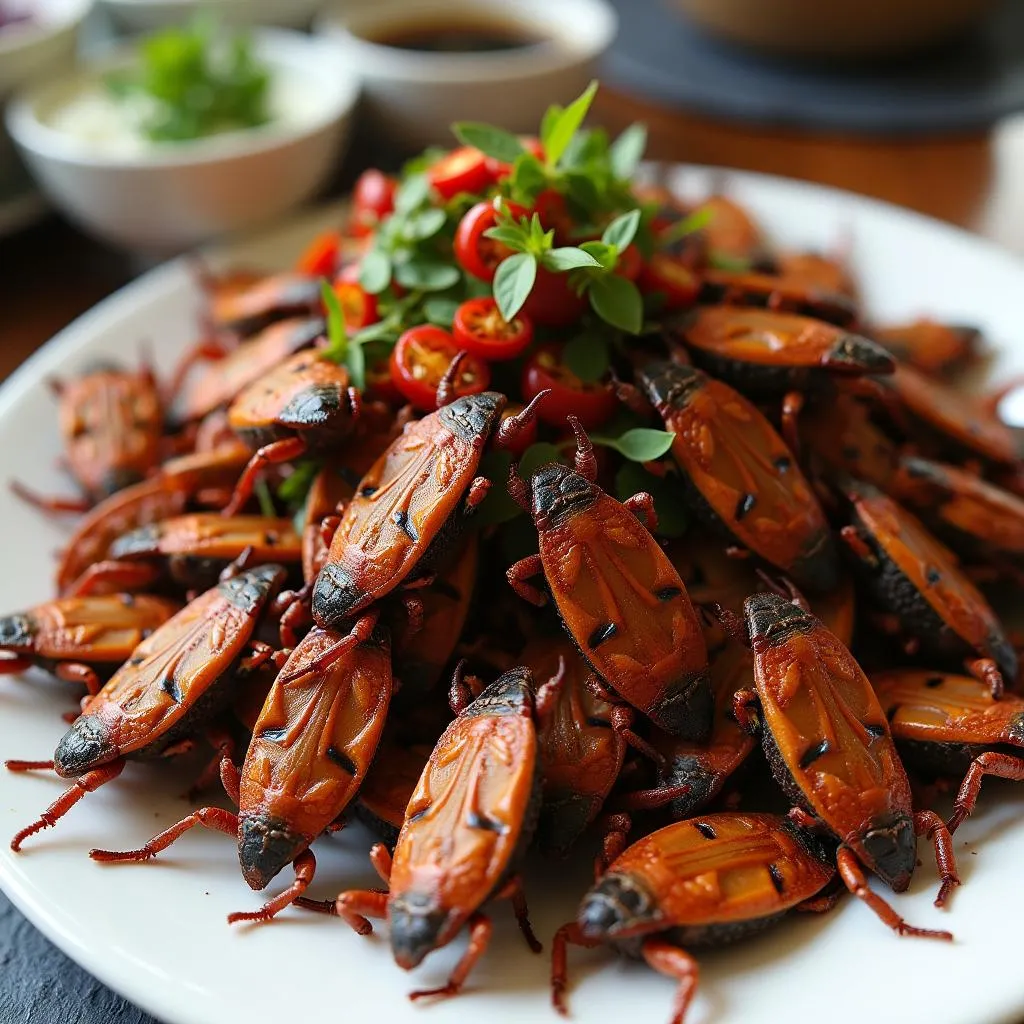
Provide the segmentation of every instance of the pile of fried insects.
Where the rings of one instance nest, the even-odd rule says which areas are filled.
[[[988,400],[968,398],[950,383],[979,353],[978,331],[925,320],[886,328],[867,319],[841,259],[774,248],[745,209],[719,193],[693,203],[632,181],[646,141],[639,125],[616,138],[582,126],[595,87],[567,107],[551,107],[536,139],[469,122],[454,126],[459,148],[427,153],[393,178],[373,169],[360,177],[346,225],[316,238],[291,272],[198,271],[205,300],[200,339],[162,388],[150,371],[97,366],[56,386],[66,464],[83,492],[77,500],[18,493],[53,514],[84,513],[59,562],[55,600],[0,620],[3,673],[39,666],[89,691],[49,762],[7,762],[12,771],[52,769],[71,786],[11,841],[15,851],[138,758],[168,758],[203,742],[215,752],[196,789],[222,784],[238,811],[202,806],[134,851],[91,850],[105,864],[154,858],[197,824],[235,836],[244,881],[261,891],[289,864],[295,879],[257,912],[232,914],[229,921],[267,921],[293,905],[334,915],[361,934],[386,919],[394,961],[407,970],[468,927],[471,941],[446,985],[412,997],[456,995],[489,943],[488,903],[507,898],[535,952],[518,866],[528,847],[559,858],[578,845],[594,854],[596,881],[552,943],[553,1004],[565,1011],[568,945],[621,947],[679,982],[672,1020],[682,1022],[699,976],[690,948],[747,936],[793,909],[826,911],[848,890],[900,935],[949,940],[951,934],[912,926],[865,882],[871,871],[898,894],[910,886],[920,836],[936,850],[940,906],[959,883],[950,837],[974,807],[984,775],[1024,779],[1024,699],[1010,692],[1018,656],[981,588],[1019,580],[1024,562],[1024,475],[1013,437]],[[380,835],[369,856],[387,886],[321,903],[303,896],[314,876],[313,842],[356,816]],[[742,769],[780,791],[777,803],[741,800],[733,779]],[[930,808],[935,780],[961,785],[948,822]]]

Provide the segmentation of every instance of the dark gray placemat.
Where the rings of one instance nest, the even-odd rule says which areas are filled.
[[[1010,113],[1024,109],[1024,1],[1004,0],[985,21],[954,44],[902,62],[853,68],[802,65],[758,54],[711,37],[687,20],[674,0],[610,0],[620,13],[620,31],[605,64],[605,78],[624,91],[637,93],[663,104],[729,119],[814,129],[882,133],[926,132],[981,129]]]

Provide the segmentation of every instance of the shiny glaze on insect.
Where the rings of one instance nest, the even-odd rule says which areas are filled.
[[[1004,635],[1001,624],[984,597],[959,569],[953,556],[924,527],[916,517],[869,485],[849,482],[844,490],[851,507],[851,528],[867,549],[866,557],[848,543],[847,547],[857,576],[877,607],[897,617],[902,630],[915,638],[924,654],[955,661],[974,653],[994,660],[1006,679],[1014,680],[1017,670],[1017,654]]]
[[[326,628],[343,621],[394,589],[422,565],[435,542],[442,546],[468,488],[476,476],[486,442],[497,425],[507,400],[496,391],[465,396],[409,425],[365,474],[333,537],[328,560],[319,574],[313,593],[312,612],[318,623]]]
[[[183,422],[200,419],[212,411],[231,402],[242,390],[269,372],[286,359],[301,350],[312,346],[325,332],[325,321],[320,317],[297,317],[272,323],[251,339],[243,342],[221,359],[207,364],[202,374],[188,390],[176,409],[177,418]]]
[[[287,317],[309,315],[320,312],[321,306],[320,284],[316,279],[303,275],[289,272],[272,275],[237,272],[217,278],[207,278],[205,283],[208,299],[207,318],[215,329],[248,336],[273,322]]]
[[[556,463],[537,469],[532,478],[532,515],[538,531],[540,559],[549,589],[567,631],[597,674],[619,695],[668,732],[700,741],[709,734],[712,709],[706,647],[700,623],[680,577],[655,539],[633,513],[578,472]]]
[[[406,970],[419,964],[430,951],[446,945],[510,874],[531,839],[535,827],[540,783],[537,736],[533,716],[533,678],[527,669],[514,669],[497,679],[451,723],[437,743],[408,806],[405,821],[395,848],[387,904],[391,949],[397,963]]]
[[[611,727],[612,706],[590,693],[585,684],[591,670],[567,637],[555,636],[534,638],[523,651],[522,657],[536,679],[553,679],[559,671],[559,657],[564,660],[565,674],[552,708],[538,720],[538,737],[543,776],[542,800],[537,835],[539,845],[546,854],[566,855],[589,823],[596,818],[621,772],[626,752],[626,740]]]
[[[236,443],[207,452],[199,452],[168,461],[150,478],[116,493],[97,504],[82,520],[66,545],[58,564],[56,583],[58,592],[63,593],[93,564],[107,558],[111,544],[124,533],[182,513],[197,494],[206,489],[230,489],[248,458],[248,450]]]
[[[678,331],[695,361],[707,371],[749,395],[774,395],[790,389],[821,386],[830,377],[856,376],[892,373],[894,366],[893,358],[875,342],[822,321],[787,313],[720,306],[699,308],[679,323]]]
[[[120,665],[128,659],[139,644],[180,610],[179,603],[148,595],[111,594],[102,596],[53,600],[18,613],[0,617],[0,651],[43,664],[71,660],[93,664]]]
[[[872,336],[900,361],[908,364],[923,373],[931,375],[945,375],[959,368],[974,357],[981,337],[978,327],[944,324],[924,317],[908,323],[873,329]]]
[[[916,863],[917,847],[909,782],[894,747],[886,717],[865,674],[845,646],[814,617],[778,595],[767,593],[751,596],[745,603],[745,616],[754,656],[754,676],[760,708],[765,751],[776,778],[789,798],[811,814],[898,893],[907,889]]]
[[[925,375],[905,364],[900,364],[892,375],[884,380],[884,384],[898,399],[903,413],[919,436],[919,440],[942,457],[978,457],[992,463],[1009,465],[1015,463],[1020,456],[1019,446],[1011,429],[969,396],[953,387]]]
[[[88,706],[57,745],[54,757],[55,772],[65,778],[75,777],[122,757],[158,756],[196,727],[198,718],[213,714],[221,700],[227,701],[230,691],[215,685],[231,678],[233,668],[248,648],[263,609],[279,590],[286,574],[282,566],[268,565],[243,572],[198,597],[143,641]]]
[[[827,291],[807,281],[806,277],[788,277],[745,271],[709,269],[702,271],[702,286],[698,302],[720,304],[726,307],[764,307],[769,310],[816,318],[841,327],[849,326],[857,319],[857,305],[847,294]]]
[[[787,445],[756,407],[732,388],[691,367],[668,362],[649,364],[638,373],[638,382],[674,437],[671,452],[690,485],[688,491],[698,513],[718,529],[785,573],[801,587],[818,592],[830,590],[838,579],[838,557],[825,514]]]
[[[89,496],[98,500],[145,478],[158,461],[163,424],[160,398],[155,380],[149,371],[131,372],[104,366],[59,385],[59,421],[68,468]]]
[[[243,876],[253,889],[260,890],[344,812],[356,794],[374,758],[388,712],[392,687],[390,647],[386,634],[380,632],[356,646],[325,670],[314,669],[285,683],[275,682],[264,703],[241,772],[239,808],[238,851]],[[281,672],[282,677],[317,659],[340,639],[338,634],[314,628],[293,651]]]
[[[351,403],[349,374],[345,368],[327,359],[316,349],[294,354],[241,391],[232,403],[228,413],[230,425],[240,438],[253,449],[296,434],[302,436],[310,450],[333,448],[352,432],[356,414]]]

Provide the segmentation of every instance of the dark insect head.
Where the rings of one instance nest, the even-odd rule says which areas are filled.
[[[96,715],[82,714],[60,740],[54,753],[54,770],[60,776],[66,778],[78,777],[93,769],[116,759],[119,755],[119,749],[110,741],[106,724]]]
[[[646,365],[637,375],[637,379],[651,404],[657,408],[684,409],[707,380],[704,374],[692,366],[666,361],[658,361]]]
[[[756,650],[784,644],[793,634],[811,632],[819,622],[808,612],[803,610],[787,598],[775,593],[765,592],[752,595],[744,601],[744,611],[751,644]]]
[[[418,966],[427,955],[442,943],[442,931],[449,916],[444,911],[437,909],[432,898],[420,893],[411,892],[396,896],[389,902],[388,915],[392,953],[395,961],[401,968],[408,970]]]
[[[506,403],[506,398],[502,393],[486,391],[482,393],[462,396],[441,408],[437,413],[438,421],[453,434],[470,444],[483,444],[498,421]]]
[[[552,463],[541,467],[534,473],[531,481],[532,491],[532,513],[539,528],[550,528],[559,526],[574,515],[592,506],[597,500],[598,488],[575,470],[557,463]]]
[[[884,880],[894,891],[901,892],[907,890],[917,859],[917,839],[912,821],[907,816],[894,815],[876,819],[860,841],[861,848],[858,852],[868,866]]]
[[[830,349],[825,357],[825,364],[834,371],[851,373],[884,374],[892,373],[895,367],[895,362],[891,354],[880,345],[862,336],[850,333],[843,333]]]
[[[259,891],[265,888],[273,878],[309,846],[309,838],[297,834],[289,828],[286,822],[263,815],[240,818],[238,840],[238,853],[242,876],[253,890]]]
[[[629,936],[639,930],[647,931],[661,916],[653,897],[635,877],[626,873],[611,872],[603,877],[584,898],[577,915],[577,920],[584,936],[589,939],[611,939]]]
[[[11,650],[26,650],[31,649],[36,626],[31,617],[25,614],[15,614],[7,616],[0,617],[0,649]]]

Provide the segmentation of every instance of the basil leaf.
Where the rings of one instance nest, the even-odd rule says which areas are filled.
[[[653,461],[665,455],[670,449],[675,438],[675,433],[648,428],[632,428],[616,438],[592,436],[592,441],[603,446],[612,448],[631,461],[639,463]]]
[[[533,154],[524,152],[514,162],[512,172],[509,179],[511,191],[516,198],[523,200],[526,205],[531,205],[537,195],[547,187],[547,178],[543,165]]]
[[[459,304],[456,300],[441,296],[430,296],[423,302],[423,313],[428,322],[446,329],[451,329],[454,316]]]
[[[602,241],[588,241],[581,244],[580,249],[593,257],[600,266],[608,270],[613,269],[617,260],[618,250]]]
[[[411,260],[396,267],[395,277],[399,284],[408,289],[422,291],[442,291],[455,285],[461,278],[461,272],[456,266],[437,261],[421,260]]]
[[[562,111],[551,123],[547,135],[542,138],[547,166],[552,168],[557,166],[563,154],[585,118],[598,87],[597,80],[591,82],[583,94]]]
[[[700,231],[712,221],[715,212],[709,207],[700,207],[671,225],[658,236],[658,244],[663,247],[682,238]]]
[[[320,469],[320,463],[315,460],[299,460],[292,473],[277,487],[277,497],[289,506],[300,505],[304,504],[307,495]]]
[[[522,308],[532,289],[536,278],[537,264],[536,257],[528,253],[517,253],[508,257],[499,264],[493,283],[493,294],[503,318],[510,322]]]
[[[543,149],[547,149],[548,142],[556,126],[564,111],[564,108],[557,104],[553,104],[548,107],[543,116],[540,127],[540,137]]]
[[[631,179],[641,159],[647,143],[647,127],[641,123],[633,123],[621,133],[610,147],[609,156],[611,167],[615,176],[620,179]]]
[[[390,316],[384,320],[364,328],[355,334],[352,339],[353,344],[362,346],[376,342],[382,342],[392,343],[396,341],[402,329],[396,317]]]
[[[433,206],[411,217],[406,221],[403,232],[406,238],[415,241],[425,240],[433,236],[444,226],[446,219],[446,214],[444,210]]]
[[[683,536],[686,532],[689,524],[682,488],[675,477],[660,477],[650,473],[637,462],[625,462],[615,476],[615,488],[617,496],[623,501],[640,491],[646,491],[652,495],[658,520],[657,535],[672,538]]]
[[[587,173],[577,172],[566,172],[567,195],[570,200],[580,206],[585,213],[589,216],[601,210],[603,203],[602,195],[593,179]]]
[[[584,267],[601,267],[600,262],[592,255],[583,249],[575,247],[559,247],[548,250],[541,258],[542,265],[548,269],[557,272],[563,272]]]
[[[421,205],[428,198],[430,187],[426,174],[416,174],[402,182],[395,194],[394,203],[395,214],[408,214]]]
[[[329,345],[323,351],[324,356],[332,361],[339,362],[344,358],[347,346],[347,333],[342,309],[336,294],[328,281],[321,279],[321,298],[327,314],[327,332]]]
[[[500,225],[483,231],[485,236],[500,242],[518,251],[524,251],[528,241],[528,235],[522,228],[512,225]]]
[[[370,294],[379,294],[387,288],[391,281],[392,269],[391,261],[387,254],[378,249],[373,249],[362,257],[360,264],[359,283]]]
[[[261,515],[268,518],[277,518],[277,510],[274,504],[268,483],[264,477],[259,477],[256,482],[253,488],[253,492],[257,499]]]
[[[592,309],[607,323],[631,334],[638,334],[643,324],[643,301],[639,291],[634,283],[614,273],[594,274],[588,290]]]
[[[607,227],[602,235],[602,240],[605,244],[615,246],[621,253],[632,242],[640,222],[641,214],[640,209],[634,209],[614,219]]]
[[[609,367],[609,351],[608,340],[605,336],[586,333],[580,333],[571,338],[566,344],[561,353],[562,362],[578,377],[585,382],[593,382],[603,377]]]
[[[345,361],[353,386],[361,392],[366,389],[366,357],[361,344],[353,343],[348,346]]]
[[[465,145],[474,147],[486,155],[505,163],[513,163],[524,150],[522,144],[516,136],[503,130],[486,124],[474,122],[460,122],[452,125],[453,134]]]

